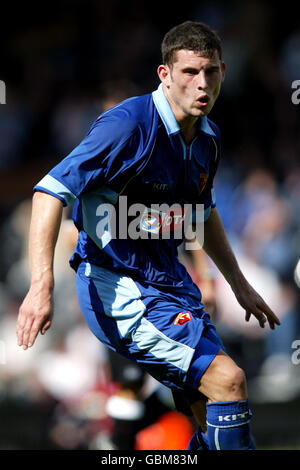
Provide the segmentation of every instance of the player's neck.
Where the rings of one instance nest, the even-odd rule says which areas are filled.
[[[191,115],[186,115],[182,109],[174,103],[170,103],[174,115],[181,129],[181,133],[184,139],[187,144],[190,144],[196,135],[198,126],[197,124],[199,117],[189,116]]]
[[[181,133],[187,145],[189,145],[195,137],[197,134],[197,124],[198,118],[196,118],[196,119],[178,122],[181,128]]]

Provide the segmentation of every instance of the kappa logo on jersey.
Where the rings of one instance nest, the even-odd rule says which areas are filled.
[[[199,194],[201,194],[205,187],[209,176],[209,174],[204,173],[200,173],[198,182],[198,186]]]
[[[177,316],[173,324],[176,325],[178,325],[177,324],[181,326],[188,322],[192,319],[191,314],[188,312],[180,312]]]

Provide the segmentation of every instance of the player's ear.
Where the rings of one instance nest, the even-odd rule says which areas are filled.
[[[157,70],[158,75],[161,81],[165,86],[169,87],[170,83],[170,70],[168,66],[163,64],[161,66],[160,64]]]

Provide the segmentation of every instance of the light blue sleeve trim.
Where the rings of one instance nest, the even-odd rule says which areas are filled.
[[[45,188],[41,187],[38,185],[37,184],[34,188],[34,192],[39,191],[50,195],[60,200],[63,204],[63,206],[67,206],[65,199],[49,190]]]
[[[55,195],[60,199],[64,201],[66,205],[70,205],[75,201],[76,197],[69,189],[49,174],[42,178],[42,180],[33,188],[36,190],[44,190],[50,194]]]

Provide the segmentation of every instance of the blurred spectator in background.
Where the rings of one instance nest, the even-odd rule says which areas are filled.
[[[32,124],[32,112],[28,104],[20,93],[15,90],[9,95],[9,106],[1,109],[0,118],[0,171],[6,170],[11,167],[17,167],[21,162],[23,157],[23,153],[27,137],[30,132]]]

